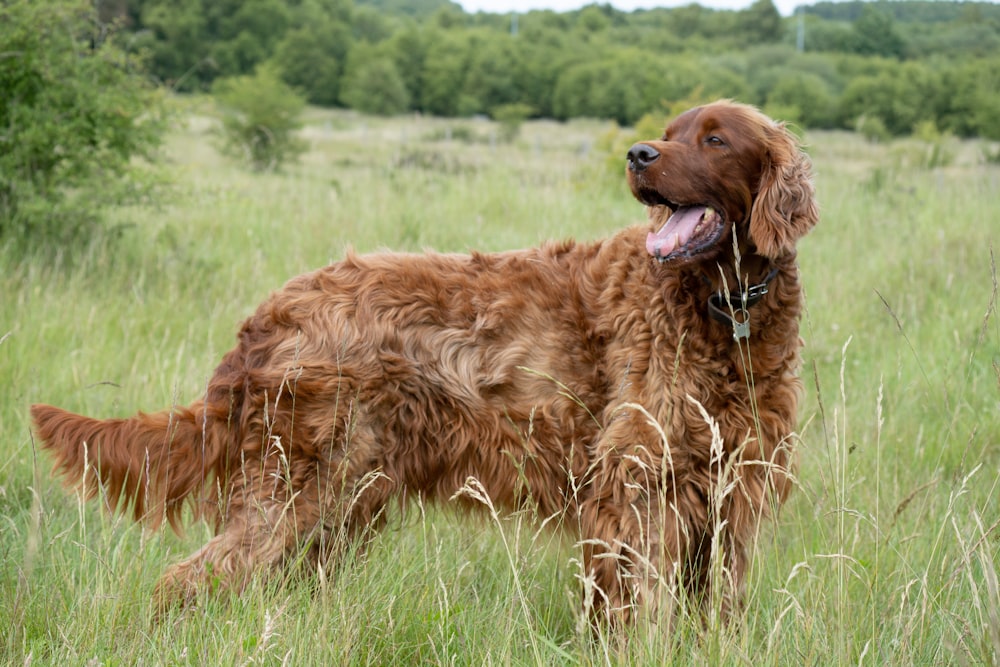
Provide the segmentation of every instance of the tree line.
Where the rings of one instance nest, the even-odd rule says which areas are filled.
[[[168,86],[184,91],[207,89],[215,79],[247,74],[264,62],[276,67],[281,77],[315,105],[350,107],[367,113],[394,114],[411,111],[447,116],[490,115],[515,103],[533,115],[561,119],[584,116],[609,118],[625,125],[677,101],[725,96],[751,102],[809,128],[853,128],[859,117],[877,118],[891,135],[908,134],[917,124],[932,122],[942,131],[1000,139],[1000,6],[981,2],[880,1],[818,4],[800,7],[792,17],[782,17],[770,0],[758,0],[744,11],[714,10],[699,6],[624,12],[597,3],[572,12],[534,11],[518,15],[467,12],[446,0],[104,0],[104,18],[119,20],[131,35],[130,48],[149,52],[151,73]]]

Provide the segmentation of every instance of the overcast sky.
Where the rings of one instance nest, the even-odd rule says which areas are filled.
[[[593,4],[594,0],[456,0],[468,12],[486,11],[496,13],[504,13],[512,11],[524,12],[533,9],[550,9],[560,12],[574,10],[589,4]],[[629,11],[640,8],[663,7],[675,7],[695,4],[694,0],[611,0],[610,4],[620,10]],[[716,9],[743,9],[752,4],[753,0],[699,0],[696,4]],[[809,4],[812,0],[773,0],[776,7],[783,16],[790,16],[795,7],[801,4]],[[600,0],[600,4],[604,4],[606,0]]]

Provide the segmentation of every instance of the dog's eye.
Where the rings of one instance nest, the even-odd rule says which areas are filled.
[[[725,141],[716,135],[710,135],[705,139],[705,143],[710,146],[715,146],[720,147],[726,145]]]

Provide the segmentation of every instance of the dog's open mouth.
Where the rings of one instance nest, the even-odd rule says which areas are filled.
[[[723,216],[712,207],[703,205],[676,207],[672,215],[658,231],[649,233],[646,243],[648,253],[662,263],[673,259],[691,257],[714,245],[722,235],[725,227]]]

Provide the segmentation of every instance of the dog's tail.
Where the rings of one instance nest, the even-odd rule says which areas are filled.
[[[99,420],[77,415],[49,405],[35,405],[30,409],[36,433],[44,448],[54,453],[56,470],[65,476],[67,483],[83,488],[88,498],[94,496],[100,488],[112,510],[132,508],[135,520],[146,522],[155,528],[166,518],[175,530],[180,532],[180,514],[186,501],[197,517],[213,513],[218,507],[213,481],[224,475],[227,425],[219,423],[207,414],[202,402],[190,407],[150,414],[140,413],[131,418]]]

